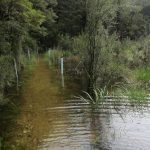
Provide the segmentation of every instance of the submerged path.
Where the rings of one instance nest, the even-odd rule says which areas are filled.
[[[60,74],[57,70],[53,69],[49,69],[48,65],[41,59],[40,59],[37,65],[36,69],[34,69],[32,76],[29,78],[25,79],[25,84],[22,90],[21,98],[22,104],[21,113],[17,121],[21,129],[15,133],[13,134],[18,134],[15,140],[20,144],[16,144],[20,146],[24,145],[26,150],[37,150],[40,145],[40,142],[46,137],[50,135],[55,130],[55,126],[53,123],[56,119],[61,122],[66,117],[65,115],[61,113],[57,113],[57,110],[53,112],[49,112],[49,109],[56,107],[62,107],[64,103],[64,100],[71,96],[70,94],[75,94],[78,90],[79,86],[75,83],[66,83],[64,90],[61,86],[61,81]]]
[[[36,150],[42,136],[47,136],[52,128],[50,124],[49,119],[48,113],[46,113],[46,109],[62,104],[63,98],[61,94],[60,83],[59,85],[60,80],[57,74],[53,75],[46,64],[42,59],[38,63],[37,67],[33,73],[32,77],[27,82],[23,90],[22,99],[23,97],[23,111],[19,121],[20,122],[27,125],[27,129],[25,129],[24,133],[29,132],[29,136],[27,137],[31,140],[27,140],[31,143],[28,143],[28,150]],[[51,118],[56,116],[50,116]]]
[[[21,113],[17,119],[17,125],[13,127],[13,138],[11,142],[14,146],[14,148],[8,150],[121,150],[149,150],[150,144],[150,113],[145,108],[142,113],[137,110],[133,111],[129,109],[125,109],[125,111],[119,113],[112,107],[111,102],[107,101],[107,105],[101,107],[101,106],[95,108],[91,106],[80,100],[76,100],[71,97],[74,95],[79,95],[80,87],[78,83],[71,79],[75,77],[71,77],[65,76],[65,86],[63,89],[61,86],[62,81],[61,80],[60,73],[55,69],[49,68],[47,64],[41,59],[40,59],[31,77],[25,78],[25,83],[22,89],[20,98],[22,102]]]

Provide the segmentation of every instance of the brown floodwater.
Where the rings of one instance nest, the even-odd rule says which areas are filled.
[[[84,101],[75,99],[73,96],[79,94],[81,89],[80,82],[72,80],[74,77],[64,76],[64,87],[62,87],[62,80],[59,72],[57,69],[49,68],[46,63],[42,60],[40,60],[35,70],[30,78],[24,79],[25,83],[22,89],[21,95],[22,103],[21,113],[17,119],[18,126],[13,128],[15,128],[13,132],[15,136],[14,137],[13,142],[17,145],[16,143],[21,143],[25,145],[25,150],[150,150],[150,112],[148,107],[134,108],[129,105],[125,106],[123,105],[123,101],[121,102],[115,103],[116,107],[114,107],[111,99],[107,100],[103,106],[94,107],[84,102]],[[20,150],[16,145],[16,150]]]

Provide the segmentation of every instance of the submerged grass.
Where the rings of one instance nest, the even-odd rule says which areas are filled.
[[[85,96],[81,96],[75,97],[82,100],[90,104],[99,105],[104,105],[102,104],[108,100],[108,99],[112,99],[114,101],[114,105],[116,100],[117,103],[119,99],[120,102],[126,100],[126,103],[130,102],[129,103],[133,106],[141,106],[142,104],[146,104],[147,101],[148,103],[149,97],[149,92],[142,88],[134,88],[136,87],[128,88],[122,88],[122,87],[115,91],[111,92],[110,93],[106,87],[99,89],[97,89],[93,90],[94,95],[92,96],[87,92],[83,91],[84,95]]]
[[[95,96],[91,96],[88,92],[84,91],[83,90],[83,94],[85,94],[85,97],[81,96],[76,96],[77,99],[80,99],[88,103],[96,105],[96,104],[100,104],[104,102],[105,101],[105,97],[108,96],[108,92],[106,87],[99,89],[94,89],[93,91],[93,95]]]
[[[103,103],[103,99],[107,100],[107,98],[111,98],[115,101],[116,97],[118,101],[119,97],[121,102],[122,101],[125,100],[133,106],[146,106],[147,103],[150,99],[150,93],[149,95],[150,87],[150,67],[146,67],[148,68],[139,68],[132,71],[131,71],[130,75],[126,77],[126,81],[122,83],[122,82],[117,83],[117,85],[112,86],[111,89],[107,89],[106,87],[98,89],[94,89],[93,92],[94,94],[93,98],[89,93],[85,92],[82,92],[86,95],[82,96],[77,97],[89,103],[96,104],[94,105],[101,104],[102,101]]]

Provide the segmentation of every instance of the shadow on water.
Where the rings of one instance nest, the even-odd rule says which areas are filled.
[[[139,109],[131,109],[132,107],[127,105],[125,106],[123,101],[115,102],[115,108],[113,100],[108,99],[103,106],[99,106],[95,107],[88,104],[81,100],[73,99],[73,95],[78,95],[81,89],[80,84],[81,84],[80,80],[73,80],[73,77],[67,76],[61,77],[59,72],[57,69],[49,68],[48,67],[43,60],[40,60],[35,70],[30,78],[25,78],[25,83],[21,91],[20,99],[22,102],[21,107],[21,111],[9,132],[12,136],[8,138],[6,144],[12,146],[4,149],[15,150],[64,150],[112,150],[133,150],[137,149],[149,150],[150,144],[149,140],[150,138],[150,116],[149,109],[144,107]]]

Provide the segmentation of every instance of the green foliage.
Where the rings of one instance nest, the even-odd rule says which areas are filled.
[[[3,92],[6,87],[8,87],[6,88],[10,87],[15,84],[15,78],[16,78],[14,65],[14,61],[12,57],[10,56],[0,56],[0,105],[2,105],[2,106],[7,103],[8,100],[6,99],[5,98],[3,94],[4,94]]]
[[[140,39],[137,41],[132,41],[128,39],[124,40],[121,44],[120,47],[121,51],[120,49],[118,57],[119,62],[123,64],[132,69],[135,68],[144,67],[144,68],[150,65],[149,61],[150,57],[149,46],[150,42],[149,41],[149,37],[145,37],[145,38]]]
[[[49,1],[43,0],[45,1],[37,0],[31,0],[34,9],[39,12],[44,16],[44,21],[40,23],[40,28],[32,28],[31,33],[31,34],[38,42],[39,46],[43,48],[44,49],[46,49],[53,45],[54,44],[52,43],[56,41],[55,37],[56,38],[57,38],[56,33],[57,31],[55,21],[57,18],[57,16],[53,9],[55,8],[57,4],[56,0],[47,0]],[[50,42],[51,40],[52,42]]]
[[[70,57],[73,53],[81,55],[74,61],[79,61],[78,58],[81,58],[82,64],[87,78],[88,92],[84,92],[85,97],[81,96],[79,98],[89,103],[98,104],[103,103],[105,96],[108,96],[108,88],[117,86],[123,94],[129,98],[132,103],[140,103],[144,101],[148,95],[150,84],[150,49],[149,51],[150,45],[150,8],[144,4],[150,4],[148,0],[136,0],[134,1],[128,0],[56,0],[0,0],[0,105],[3,105],[6,101],[4,94],[4,90],[8,87],[12,86],[15,82],[16,75],[14,63],[16,60],[18,73],[19,75],[22,67],[30,74],[36,66],[36,58],[35,53],[46,51],[51,48],[52,50],[48,51],[45,56],[46,60],[54,64],[58,64],[60,57]],[[18,149],[25,149],[23,145],[18,145]],[[127,89],[126,87],[122,89],[122,85],[127,84]],[[2,141],[0,137],[0,150]],[[53,49],[53,47],[58,47],[58,49]]]
[[[68,35],[60,35],[59,42],[58,43],[58,47],[63,50],[66,51],[72,51],[72,46],[73,42],[71,37]]]
[[[103,88],[99,89],[95,89],[93,90],[93,94],[91,95],[87,92],[83,91],[83,93],[85,94],[84,98],[83,96],[76,97],[78,96],[74,97],[77,98],[91,104],[97,105],[98,104],[102,104],[105,100],[106,96],[108,96],[108,92],[106,86]]]
[[[110,92],[109,91],[106,86],[103,88],[99,89],[95,89],[93,90],[93,94],[91,95],[87,92],[83,91],[84,96],[75,96],[75,98],[85,101],[86,103],[96,105],[96,106],[100,105],[104,106],[103,105],[110,97],[114,104],[114,108],[116,107],[115,104],[115,102],[118,102],[123,100],[126,99],[127,104],[128,102],[133,106],[140,106],[144,104],[148,101],[149,95],[148,91],[142,88],[133,87],[126,87],[122,88],[124,87],[120,85],[117,87],[118,89],[117,91],[116,89]],[[118,101],[118,97],[120,100]]]
[[[78,54],[80,54],[83,58],[84,54],[86,45],[87,44],[86,39],[86,34],[82,33],[82,34],[73,38],[73,44],[72,48],[73,46],[73,51]]]
[[[28,34],[28,36],[27,34],[24,38],[23,45],[23,52],[26,54],[28,54],[28,50],[31,52],[29,53],[33,53],[37,52],[38,46],[37,41],[32,37]]]
[[[132,1],[128,0],[126,1],[119,1],[118,6],[117,14],[116,21],[117,19],[116,29],[119,35],[119,38],[122,40],[129,38],[133,40],[133,39],[137,39],[146,35],[148,35],[147,31],[148,29],[148,23],[145,19],[142,13],[141,14],[142,6],[137,4],[136,1]]]
[[[130,88],[124,93],[127,97],[128,95],[128,98],[130,101],[131,102],[134,104],[140,104],[146,102],[149,95],[147,91],[145,89],[132,87],[133,88]]]
[[[86,69],[88,73],[89,80],[88,87],[88,92],[92,94],[94,92],[92,92],[94,88],[97,88],[97,81],[98,77],[104,77],[100,75],[106,67],[103,65],[107,65],[110,61],[112,57],[112,53],[114,50],[113,43],[117,43],[117,40],[114,33],[113,32],[110,36],[109,33],[110,29],[114,22],[114,19],[116,15],[116,7],[113,0],[107,0],[96,1],[98,0],[90,1],[91,0],[87,1],[87,24],[85,36],[85,41],[86,43],[83,49],[86,52],[83,54],[84,60],[84,64],[86,65]]]
[[[86,16],[85,9],[86,9],[85,5],[86,1],[84,0],[58,0],[58,4],[56,8],[56,12],[58,16],[58,29],[59,33],[64,34],[69,34],[71,36],[77,35],[84,29],[86,22]]]
[[[22,141],[19,143],[17,143],[16,149],[19,150],[26,150],[27,148],[27,143],[24,142],[26,141]]]
[[[73,54],[69,51],[64,51],[57,49],[51,49],[46,53],[45,54],[45,60],[49,62],[50,63],[55,64],[53,65],[58,65],[59,62],[61,57],[67,58],[68,57],[72,56]]]
[[[46,36],[48,32],[47,29],[48,24],[49,26],[49,31],[51,27],[51,25],[56,17],[56,16],[52,8],[56,5],[56,1],[54,0],[45,1],[23,0],[12,0],[14,1],[6,0],[1,0],[0,3],[0,73],[0,91],[3,96],[3,91],[8,87],[13,85],[15,83],[16,73],[14,62],[15,60],[16,64],[17,74],[19,75],[21,70],[23,67],[23,65],[27,66],[28,70],[32,70],[35,63],[35,57],[31,54],[34,52],[38,52],[39,46],[41,47],[42,46],[41,41],[41,39],[45,39],[45,34]],[[31,56],[30,60],[27,59],[22,57],[23,55],[29,57],[30,54]]]
[[[63,52],[60,50],[54,49],[50,49],[45,55],[46,60],[49,61],[50,61],[54,64],[58,64],[59,59],[63,56]]]
[[[13,84],[15,76],[14,63],[13,58],[9,56],[0,56],[0,73],[1,71],[0,76],[0,90],[2,90],[7,86],[11,86]]]
[[[88,80],[88,91],[91,95],[94,88],[104,87],[109,82],[110,86],[114,85],[118,82],[129,83],[133,81],[131,74],[131,69],[134,68],[149,65],[149,60],[149,38],[140,38],[147,35],[147,22],[143,16],[141,12],[142,6],[130,1],[120,1],[119,0],[117,4],[114,0],[105,1],[101,0],[102,1],[93,0],[95,1],[87,1],[87,8],[86,12],[87,16],[87,22],[86,31],[79,36],[73,39],[73,47],[74,51],[76,51],[80,54],[85,66],[87,74]],[[135,39],[139,39],[139,41],[135,41]]]
[[[139,69],[135,71],[135,75],[137,80],[142,81],[149,82],[150,80],[150,68],[142,68],[140,69]]]
[[[37,58],[36,54],[32,53],[30,56],[30,58],[29,58],[24,55],[22,57],[23,66],[24,66],[26,72],[28,72],[28,74],[32,73],[33,70],[36,66],[37,62]]]
[[[1,136],[0,138],[0,150],[2,150],[2,142],[3,138]]]

